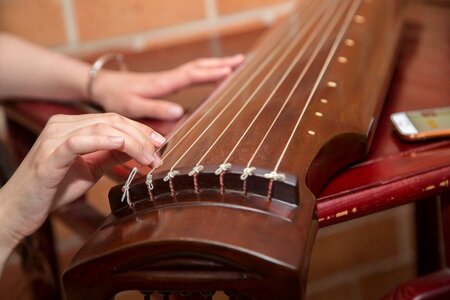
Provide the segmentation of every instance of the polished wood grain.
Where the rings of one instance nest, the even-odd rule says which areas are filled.
[[[329,177],[339,169],[366,154],[388,85],[396,52],[402,17],[402,1],[308,1],[262,40],[243,66],[220,88],[172,135],[163,151],[164,164],[152,173],[154,189],[148,192],[144,176],[131,184],[129,203],[122,201],[122,187],[116,187],[110,193],[112,214],[80,251],[63,276],[67,299],[97,298],[106,299],[125,289],[148,291],[198,292],[225,290],[253,299],[301,299],[304,294],[308,263],[318,225],[316,214],[316,197]],[[240,184],[239,177],[245,167],[255,167],[254,173]],[[204,166],[203,170],[194,176],[188,174],[197,166]],[[219,166],[230,162],[229,168],[215,173]],[[140,168],[141,175],[148,173],[150,169]]]

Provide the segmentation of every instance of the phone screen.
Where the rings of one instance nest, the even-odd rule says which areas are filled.
[[[431,131],[443,129],[450,128],[450,106],[449,108],[435,109],[426,110],[422,111],[412,111],[406,113],[410,120],[419,132],[427,131]]]

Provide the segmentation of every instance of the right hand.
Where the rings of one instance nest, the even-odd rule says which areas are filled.
[[[159,147],[164,143],[165,139],[149,127],[114,113],[73,115],[56,115],[51,118],[27,156],[12,177],[0,191],[0,211],[2,215],[2,231],[6,230],[16,243],[26,236],[34,232],[44,221],[51,210],[61,205],[71,202],[86,193],[109,168],[132,158],[143,165],[157,166],[161,164],[161,160],[155,152],[155,147]]]

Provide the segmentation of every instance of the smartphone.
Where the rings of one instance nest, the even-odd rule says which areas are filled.
[[[450,137],[450,106],[448,107],[436,108],[430,109],[395,113],[391,115],[391,120],[394,125],[397,132],[403,139],[411,141],[442,137]]]

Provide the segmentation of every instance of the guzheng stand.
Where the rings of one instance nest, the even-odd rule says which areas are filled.
[[[320,227],[328,226],[408,203],[417,202],[419,275],[434,272],[443,264],[438,258],[439,222],[431,222],[438,217],[435,207],[439,207],[441,214],[446,267],[450,268],[450,140],[446,139],[415,143],[403,143],[395,134],[388,117],[392,112],[449,105],[448,67],[450,46],[447,34],[450,27],[449,8],[414,5],[409,11],[402,39],[398,63],[369,155],[366,159],[339,173],[327,185],[317,203]],[[131,70],[140,71],[166,69],[196,57],[226,55],[246,51],[264,30],[259,25],[252,29],[235,34],[212,35],[204,39],[174,46],[158,47],[142,53],[126,53],[126,60]],[[26,150],[52,114],[73,114],[84,113],[80,108],[43,102],[23,102],[5,105],[10,124],[12,143],[21,155],[25,155]],[[79,229],[81,235],[87,237],[101,222],[103,217],[81,200],[57,212],[69,225]],[[391,297],[401,297],[404,290],[409,288],[414,294],[421,294],[428,288],[450,285],[450,273],[446,270],[425,279],[425,284],[419,280],[404,285],[394,292]],[[182,102],[190,111],[213,90],[214,86],[191,88],[174,96],[173,100]],[[166,135],[175,124],[151,121],[144,122]],[[123,182],[130,171],[128,165],[116,167],[112,175]],[[435,244],[419,242],[425,237],[429,238],[430,233],[434,233]]]

